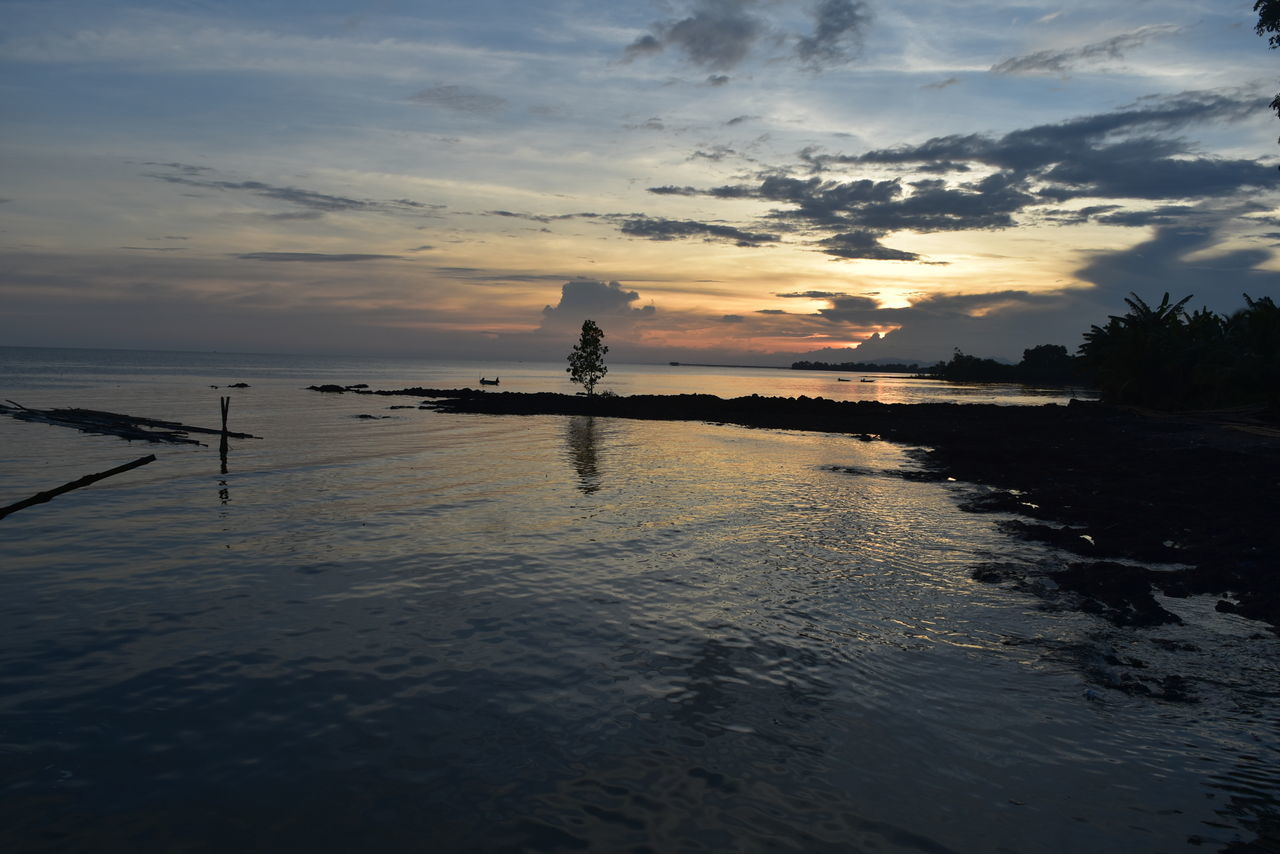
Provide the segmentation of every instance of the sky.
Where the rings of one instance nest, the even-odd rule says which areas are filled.
[[[1090,325],[1124,312],[1129,293],[1156,303],[1164,292],[1223,313],[1244,306],[1243,294],[1280,298],[1279,121],[1267,105],[1280,87],[1280,59],[1253,30],[1252,0],[976,0],[645,0],[273,1],[0,0],[0,344],[507,359],[563,359],[587,317],[602,326],[612,361],[786,364],[796,359],[937,361],[959,351],[1016,361],[1025,348],[1049,342],[1075,348]]]

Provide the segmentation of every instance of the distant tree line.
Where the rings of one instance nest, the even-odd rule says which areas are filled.
[[[1042,345],[1024,351],[1023,359],[1017,366],[956,352],[952,359],[929,368],[924,375],[946,380],[965,382],[1011,382],[1029,384],[1087,384],[1098,388],[1104,401],[1169,409],[1206,408],[1261,404],[1280,411],[1280,309],[1269,296],[1253,299],[1245,295],[1246,307],[1226,316],[1203,309],[1190,313],[1185,308],[1191,296],[1172,304],[1167,292],[1158,306],[1150,306],[1134,293],[1125,301],[1130,310],[1122,316],[1110,316],[1105,326],[1092,325],[1074,357],[1061,345]]]
[[[965,354],[957,350],[950,360],[941,362],[924,372],[926,376],[957,382],[997,382],[1046,385],[1088,384],[1077,359],[1069,354],[1066,346],[1045,344],[1024,350],[1022,360],[1015,365]]]
[[[791,368],[797,370],[811,370],[857,372],[914,373],[920,371],[920,366],[916,363],[907,364],[897,363],[886,363],[882,364],[863,362],[830,363],[815,361],[799,361],[792,363]]]

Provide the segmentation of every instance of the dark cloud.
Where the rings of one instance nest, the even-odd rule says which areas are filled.
[[[663,219],[644,217],[635,217],[623,221],[620,231],[626,235],[654,240],[668,240],[701,237],[708,240],[725,240],[733,242],[739,246],[757,246],[763,243],[777,242],[779,237],[773,234],[748,232],[734,227],[696,221]]]
[[[725,126],[735,126],[759,118],[759,116],[753,115],[740,115],[726,121]]]
[[[282,262],[337,262],[342,263],[389,259],[400,260],[400,256],[380,254],[338,254],[299,252],[256,252],[233,255],[233,257],[243,260]]]
[[[506,106],[507,102],[504,98],[480,92],[470,87],[454,85],[443,85],[422,90],[407,99],[415,103],[475,114],[489,114],[498,112]]]
[[[1135,292],[1144,298],[1168,292],[1176,299],[1189,294],[1195,294],[1194,306],[1205,304],[1217,311],[1230,311],[1243,305],[1242,295],[1280,297],[1280,274],[1260,267],[1274,256],[1271,251],[1260,249],[1238,249],[1211,255],[1203,254],[1219,243],[1221,227],[1228,221],[1225,217],[1216,222],[1209,220],[1194,225],[1178,224],[1159,226],[1152,238],[1129,249],[1098,254],[1076,273],[1076,277],[1091,283],[1117,307],[1126,293]]]
[[[760,309],[755,312],[756,314],[769,315],[786,315],[790,314],[784,310],[778,309]]]
[[[709,75],[706,80],[707,84],[711,86],[716,87],[727,85],[732,79],[727,75]]]
[[[1143,45],[1154,38],[1179,32],[1182,28],[1172,25],[1151,25],[1129,33],[1124,33],[1102,41],[1064,50],[1047,50],[1008,59],[991,67],[990,72],[998,74],[1016,74],[1039,73],[1065,74],[1080,62],[1102,59],[1122,60],[1126,51]]]
[[[809,291],[804,292],[776,293],[775,296],[781,298],[825,299],[834,299],[848,297],[851,295],[841,292]]]
[[[805,66],[816,69],[849,61],[861,46],[863,33],[870,21],[870,13],[866,4],[860,0],[820,0],[815,13],[815,28],[812,35],[800,38],[796,45],[796,55]]]
[[[484,211],[484,215],[511,218],[523,219],[543,223],[551,221],[551,217],[533,214],[499,210]]]
[[[882,245],[874,234],[867,232],[844,232],[818,241],[825,253],[836,257],[850,259],[915,261],[921,257],[916,253],[898,250]]]
[[[412,252],[418,252],[434,250],[436,247],[433,245],[423,244],[425,245],[420,245],[411,249],[406,250]]]
[[[631,305],[641,299],[637,292],[624,290],[619,282],[582,279],[574,279],[563,284],[559,301],[555,306],[548,305],[543,308],[543,327],[577,327],[586,319],[595,319],[607,330],[609,322],[628,324],[654,315],[657,309],[652,305],[635,308]]]
[[[626,48],[625,56],[628,61],[657,54],[670,49],[695,66],[718,72],[731,71],[760,49],[788,45],[792,59],[807,69],[818,71],[828,66],[846,63],[857,54],[870,18],[869,8],[863,0],[820,0],[810,9],[813,19],[812,31],[803,35],[786,32],[772,25],[757,13],[768,10],[773,4],[752,0],[692,0],[686,16],[669,18],[652,25],[650,32],[639,37]],[[706,78],[711,85],[722,85],[730,81],[727,75],[719,74]]]
[[[187,250],[183,247],[150,247],[128,246],[121,246],[120,249],[138,251],[161,252],[180,252]]]
[[[730,323],[742,323],[745,319],[742,315],[730,314],[721,316],[720,320],[721,322]]]
[[[754,3],[744,0],[698,0],[691,15],[682,19],[660,22],[654,25],[653,32],[640,37],[626,49],[627,58],[653,54],[669,48],[679,51],[693,64],[717,71],[731,70],[743,60],[766,31],[764,23],[747,11]]]
[[[730,156],[735,156],[739,153],[728,146],[718,145],[706,150],[697,150],[690,156],[689,160],[703,159],[710,160],[714,162],[718,162]]]
[[[1193,154],[1190,144],[1182,140],[1156,137],[1157,133],[1179,130],[1191,124],[1236,121],[1255,116],[1266,106],[1263,99],[1237,97],[1215,92],[1188,92],[1174,96],[1146,99],[1123,109],[1010,132],[1002,136],[975,134],[934,137],[921,144],[875,150],[856,156],[810,154],[807,160],[817,172],[833,164],[919,165],[945,163],[979,164],[1028,174],[1062,163],[1071,163],[1091,154],[1124,159],[1131,165],[1134,157],[1144,150],[1148,160]],[[1130,137],[1126,142],[1114,143],[1119,136]],[[1135,147],[1126,147],[1131,142],[1140,143]]]
[[[672,185],[646,188],[648,192],[658,195],[668,195],[691,196],[702,195],[702,192],[690,186],[679,187]]]

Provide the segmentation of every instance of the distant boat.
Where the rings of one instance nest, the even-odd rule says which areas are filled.
[[[482,377],[478,380],[481,385],[500,385],[500,377],[496,377],[492,380]]]
[[[865,377],[864,377],[860,379],[860,382],[875,382],[875,378]]]
[[[847,378],[840,377],[836,379],[838,380],[836,381],[843,382],[849,382],[851,381]]]

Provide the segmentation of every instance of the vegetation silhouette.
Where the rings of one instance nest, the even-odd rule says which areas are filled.
[[[572,382],[583,385],[588,397],[593,397],[596,384],[607,374],[608,369],[604,364],[604,358],[609,348],[602,343],[604,333],[593,320],[587,319],[582,325],[580,339],[568,356],[569,366],[566,370],[569,374]]]
[[[1270,48],[1275,49],[1280,46],[1280,0],[1258,0],[1254,5],[1254,11],[1260,15],[1254,31],[1260,36],[1266,36],[1269,32],[1268,43]],[[1268,106],[1273,110],[1280,116],[1280,94],[1277,94]]]
[[[891,373],[913,373],[920,371],[920,365],[916,363],[907,364],[903,363],[849,362],[835,363],[801,360],[791,364],[791,370],[814,370],[870,373],[874,372]]]
[[[1105,326],[1092,325],[1074,357],[1062,345],[1042,345],[1025,350],[1022,361],[1015,365],[969,355],[957,350],[954,357],[925,371],[926,376],[956,382],[999,382],[1044,385],[1088,384],[1098,389],[1104,402],[1171,410],[1201,409],[1260,405],[1280,414],[1280,309],[1270,297],[1244,297],[1246,307],[1226,316],[1203,308],[1190,313],[1186,309],[1192,295],[1173,303],[1167,292],[1154,307],[1133,292],[1124,300],[1130,309],[1123,315],[1110,315]]]
[[[1001,382],[1034,385],[1057,385],[1080,384],[1086,382],[1076,359],[1070,355],[1066,346],[1045,344],[1024,350],[1022,361],[1015,365],[969,355],[957,350],[950,360],[939,363],[925,372],[926,376],[957,382]]]
[[[1243,295],[1247,306],[1226,317],[1203,308],[1189,314],[1185,309],[1191,295],[1173,303],[1166,292],[1159,305],[1153,307],[1134,294],[1125,300],[1130,309],[1124,316],[1110,316],[1106,326],[1092,326],[1078,352],[1083,372],[1099,387],[1104,401],[1170,409],[1182,409],[1261,405],[1274,409],[1280,405],[1280,309],[1269,296],[1256,299]]]

